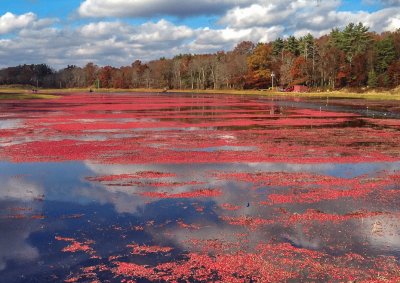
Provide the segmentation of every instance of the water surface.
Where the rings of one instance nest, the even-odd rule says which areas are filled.
[[[55,101],[6,101],[1,103],[0,135],[0,277],[2,282],[119,282],[123,280],[152,281],[295,282],[339,282],[355,280],[399,280],[400,236],[400,147],[400,123],[396,114],[388,115],[390,109],[383,107],[365,112],[358,107],[317,101],[240,96],[132,94],[93,95],[72,94]]]

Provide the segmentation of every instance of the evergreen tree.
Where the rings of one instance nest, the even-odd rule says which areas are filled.
[[[305,59],[312,58],[314,50],[314,38],[309,32],[307,35],[301,38],[300,37],[299,44],[300,53]]]
[[[376,87],[378,82],[378,79],[376,74],[374,70],[371,70],[368,74],[368,86],[371,87]]]
[[[291,36],[287,39],[285,49],[291,53],[295,56],[298,56],[300,54],[299,49],[299,43],[295,36]]]
[[[351,64],[354,57],[359,54],[364,53],[367,49],[371,42],[371,37],[368,32],[369,28],[360,23],[357,25],[353,23],[349,23],[342,31],[335,29],[331,31],[331,42],[333,46],[345,52],[347,61]]]
[[[277,56],[281,54],[285,46],[285,44],[282,38],[281,39],[280,37],[276,39],[273,43],[273,52],[272,52],[274,56]]]
[[[388,68],[394,61],[396,57],[396,53],[394,45],[392,38],[388,37],[378,42],[377,42],[375,46],[376,58],[376,71],[380,74],[385,73]]]
[[[331,45],[339,49],[341,49],[342,43],[342,35],[341,31],[337,28],[333,28],[330,34],[330,41]]]

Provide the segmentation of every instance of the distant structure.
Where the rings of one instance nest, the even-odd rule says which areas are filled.
[[[293,88],[292,92],[298,92],[296,93],[304,92],[308,92],[309,90],[310,89],[306,86],[302,85],[294,85]]]

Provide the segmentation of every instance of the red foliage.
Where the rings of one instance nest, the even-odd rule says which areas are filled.
[[[307,71],[308,65],[306,60],[304,57],[300,56],[301,57],[298,57],[294,60],[293,65],[290,71],[291,76],[293,80],[292,85],[302,85],[307,83],[309,79],[308,73]]]

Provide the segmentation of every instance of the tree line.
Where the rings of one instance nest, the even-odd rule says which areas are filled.
[[[130,65],[117,68],[109,66],[100,67],[90,62],[83,67],[72,65],[57,71],[45,64],[31,65],[23,65],[0,69],[0,84],[7,85],[17,84],[49,88],[119,88],[123,89],[134,88],[202,89],[266,89],[271,87],[274,79],[274,86],[288,87],[295,85],[304,85],[315,88],[332,89],[347,87],[361,88],[366,86],[371,87],[393,88],[400,85],[400,30],[378,34],[370,31],[365,25],[352,23],[341,29],[335,28],[327,35],[315,39],[311,34],[301,37],[291,36],[285,39],[279,38],[272,42],[255,44],[249,41],[244,41],[228,52],[221,51],[213,54],[180,54],[170,59],[162,58],[144,63],[138,59]]]

